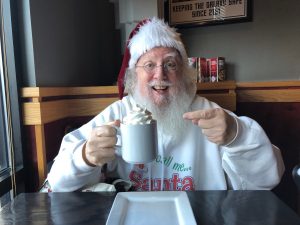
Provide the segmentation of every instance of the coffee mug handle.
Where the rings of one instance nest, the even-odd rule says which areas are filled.
[[[117,142],[115,146],[115,151],[116,155],[121,156],[122,156],[122,151],[121,153],[122,148],[122,144],[121,137],[120,127],[114,126],[114,128],[115,128],[117,132],[116,136],[117,138]]]

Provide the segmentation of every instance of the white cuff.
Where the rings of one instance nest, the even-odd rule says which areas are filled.
[[[228,143],[225,145],[222,146],[227,147],[230,145],[235,141],[238,136],[239,132],[239,126],[237,117],[233,116],[234,119],[236,124],[237,130],[236,129],[236,134],[232,140]]]
[[[84,172],[93,170],[96,167],[89,166],[84,160],[82,156],[83,147],[85,143],[84,141],[82,144],[77,147],[74,151],[73,158],[73,162],[76,168],[77,168],[82,171],[84,171]]]

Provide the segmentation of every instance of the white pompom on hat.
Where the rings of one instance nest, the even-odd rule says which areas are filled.
[[[121,100],[124,92],[124,78],[127,67],[128,69],[134,68],[138,60],[143,54],[152,49],[156,47],[169,47],[174,48],[178,50],[184,62],[188,61],[187,54],[179,33],[177,33],[175,29],[171,27],[162,20],[155,17],[151,19],[146,19],[139,22],[135,28],[130,34],[127,44],[121,68],[119,74],[118,78],[119,96]]]

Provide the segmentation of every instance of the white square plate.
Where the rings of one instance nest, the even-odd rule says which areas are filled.
[[[192,209],[188,198],[186,192],[176,191],[163,191],[159,192],[122,192],[117,194],[109,214],[106,225],[160,225],[164,224],[181,225],[196,225],[196,223]]]

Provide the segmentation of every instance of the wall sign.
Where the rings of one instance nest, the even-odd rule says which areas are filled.
[[[178,27],[191,26],[207,25],[214,24],[232,22],[241,22],[250,20],[250,0],[168,0],[168,20],[170,25]]]

